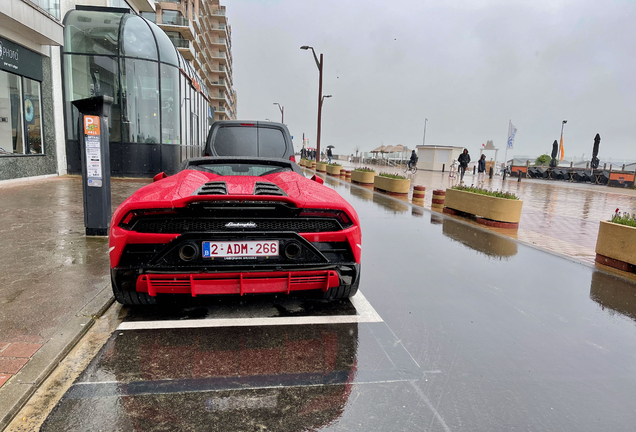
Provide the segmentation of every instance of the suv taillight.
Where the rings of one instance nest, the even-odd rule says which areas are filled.
[[[295,155],[291,155],[289,158],[290,161],[295,162],[296,162],[296,160]]]

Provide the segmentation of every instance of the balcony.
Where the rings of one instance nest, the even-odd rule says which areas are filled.
[[[195,60],[195,51],[192,42],[186,39],[180,38],[170,38],[172,42],[181,54],[186,60]]]
[[[16,33],[21,35],[37,44],[55,46],[61,46],[64,42],[63,28],[60,22],[60,0],[35,0],[31,2],[19,0],[0,0],[0,27],[6,28]]]
[[[174,11],[164,11],[162,18],[162,22],[156,24],[166,32],[170,31],[182,33],[183,37],[189,40],[194,40],[195,32],[192,24],[189,20],[178,13],[172,14],[173,13],[168,14],[167,12],[176,12]]]

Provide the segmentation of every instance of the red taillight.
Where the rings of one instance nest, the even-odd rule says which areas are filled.
[[[354,224],[345,212],[337,210],[308,209],[301,212],[299,216],[302,217],[313,217],[336,218],[341,223],[344,228],[346,228]]]
[[[166,209],[147,209],[145,210],[133,210],[128,212],[121,221],[119,225],[125,228],[131,225],[134,220],[139,217],[146,216],[169,215],[177,214],[178,212],[174,210]]]
[[[240,126],[255,126],[255,124],[245,123],[241,123]]]
[[[289,158],[290,161],[295,162],[296,162],[296,160],[295,155],[291,155]]]

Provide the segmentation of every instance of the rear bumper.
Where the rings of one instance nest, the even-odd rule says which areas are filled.
[[[236,268],[218,272],[169,269],[117,268],[110,270],[113,287],[119,291],[144,292],[153,297],[159,294],[181,294],[195,297],[199,295],[234,295],[257,294],[288,294],[294,292],[313,290],[325,291],[339,286],[358,285],[360,277],[360,265],[355,263],[308,268],[286,269],[258,269]]]
[[[144,274],[138,276],[135,287],[137,292],[146,292],[153,297],[159,294],[189,294],[195,297],[199,295],[233,295],[279,293],[284,293],[288,294],[293,291],[314,290],[326,291],[330,288],[339,286],[340,280],[338,273],[333,270],[321,270],[323,271],[255,272],[221,273],[173,274]]]

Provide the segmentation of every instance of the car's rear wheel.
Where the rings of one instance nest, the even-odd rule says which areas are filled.
[[[117,286],[115,282],[111,280],[111,283],[114,296],[116,300],[123,305],[134,306],[149,305],[153,305],[157,304],[156,297],[153,297],[144,292],[140,292],[123,289]]]
[[[359,279],[350,285],[342,285],[328,289],[327,291],[322,293],[322,298],[328,300],[334,300],[339,299],[350,298],[354,296],[358,291]]]

